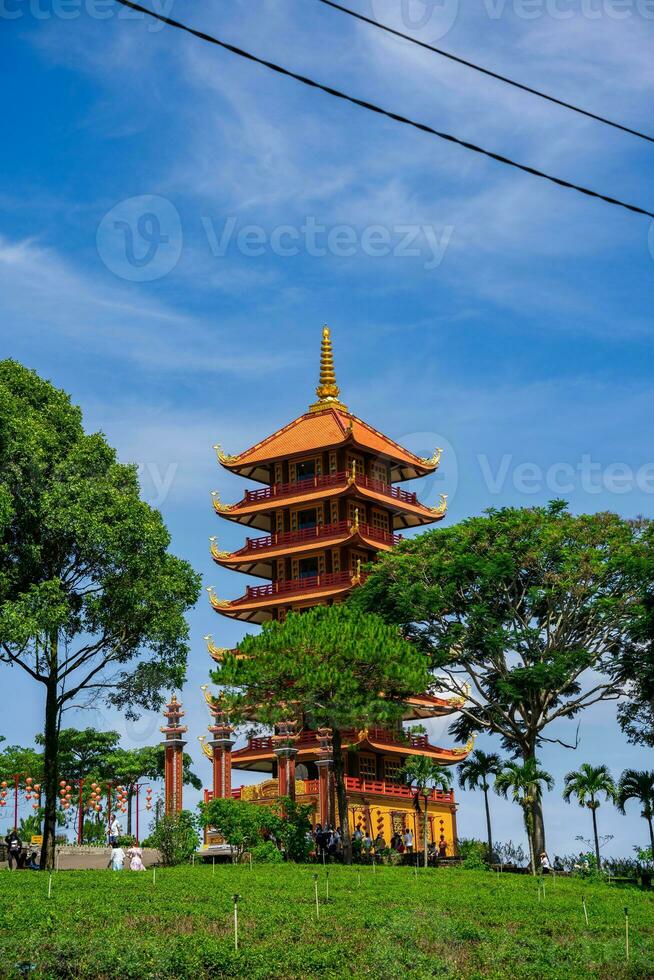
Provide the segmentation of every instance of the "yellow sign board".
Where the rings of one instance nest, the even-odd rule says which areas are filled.
[[[31,840],[31,844],[34,845],[42,845],[43,841],[43,836],[41,835],[32,835]]]

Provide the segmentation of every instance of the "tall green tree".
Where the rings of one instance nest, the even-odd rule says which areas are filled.
[[[512,800],[522,808],[529,846],[531,871],[534,875],[540,862],[539,840],[535,830],[535,813],[541,812],[541,805],[543,786],[551,790],[554,784],[553,776],[540,767],[535,758],[530,758],[523,763],[512,761],[506,762],[495,778],[494,788],[497,793],[507,798],[511,796]]]
[[[468,696],[451,730],[463,741],[476,731],[499,734],[505,749],[525,762],[535,758],[540,745],[549,741],[576,748],[576,743],[547,735],[552,722],[578,718],[583,709],[601,700],[619,698],[625,683],[615,675],[615,666],[633,645],[633,625],[643,611],[642,569],[637,563],[650,524],[625,520],[615,514],[573,515],[560,500],[545,507],[493,510],[449,528],[430,531],[405,542],[379,559],[364,585],[352,597],[352,602],[401,626],[407,636],[430,653],[443,690]],[[543,814],[537,805],[534,815],[536,851],[545,850]]]
[[[402,699],[427,689],[429,679],[426,656],[415,646],[404,641],[396,628],[386,624],[378,617],[353,610],[342,604],[287,615],[286,621],[266,623],[260,635],[246,637],[238,647],[240,658],[229,656],[212,675],[214,681],[228,689],[230,708],[237,723],[256,717],[260,723],[270,726],[291,718],[314,729],[327,726],[332,731],[335,788],[346,857],[351,854],[341,729],[371,725],[401,726]]]
[[[600,848],[597,824],[597,810],[600,805],[600,794],[604,795],[606,800],[614,801],[616,797],[616,786],[607,766],[603,765],[596,767],[584,762],[577,770],[569,772],[565,777],[565,784],[563,794],[564,800],[569,803],[572,796],[576,796],[580,806],[590,809],[592,817],[594,841],[597,869],[601,868]]]
[[[0,361],[0,660],[30,677],[44,691],[44,783],[45,805],[43,865],[53,867],[59,763],[58,742],[63,710],[104,700],[131,713],[160,706],[162,690],[182,683],[188,651],[188,628],[183,614],[197,600],[201,582],[188,564],[168,553],[170,538],[160,514],[140,499],[136,467],[118,464],[115,452],[100,433],[85,434],[80,411],[66,394],[14,361]]]
[[[422,797],[424,808],[422,812],[423,820],[423,854],[424,868],[428,867],[428,809],[429,797],[433,788],[438,788],[444,791],[450,790],[452,783],[452,775],[445,767],[424,756],[413,755],[408,757],[400,772],[407,784],[416,787],[416,809],[420,814],[420,797]]]
[[[633,769],[625,769],[622,774],[618,786],[616,802],[621,813],[626,813],[626,803],[631,800],[636,800],[642,805],[641,815],[648,825],[652,855],[654,854],[654,771],[640,771]]]
[[[484,795],[485,812],[487,829],[488,862],[493,861],[493,842],[490,807],[488,794],[491,787],[490,782],[501,770],[504,764],[498,753],[488,753],[478,749],[473,752],[465,761],[458,766],[458,772],[459,784],[462,789],[476,790],[481,789]]]

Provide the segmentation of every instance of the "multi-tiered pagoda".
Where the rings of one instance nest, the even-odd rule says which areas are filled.
[[[231,472],[263,484],[260,489],[247,490],[239,503],[225,504],[213,493],[214,508],[220,517],[267,533],[247,538],[244,546],[234,552],[220,550],[215,538],[210,539],[212,556],[219,565],[267,580],[265,584],[249,586],[241,597],[226,601],[209,589],[212,606],[220,614],[254,624],[284,617],[288,611],[342,601],[362,579],[361,568],[402,539],[398,531],[442,520],[446,511],[445,494],[435,508],[421,503],[416,494],[394,485],[433,473],[439,465],[440,449],[429,460],[418,457],[352,414],[341,401],[335,374],[329,328],[323,328],[317,399],[306,413],[240,455],[227,456],[216,446],[220,463]],[[206,696],[216,723],[209,729],[214,738],[205,750],[214,760],[214,794],[266,802],[286,794],[314,803],[316,822],[335,824],[329,731],[287,729],[266,737],[252,737],[244,748],[232,753],[233,740],[228,720],[220,714],[218,702]],[[342,733],[348,747],[346,767],[352,830],[358,823],[374,837],[381,830],[388,842],[393,832],[416,822],[412,792],[397,776],[408,755],[425,755],[446,766],[462,761],[470,749],[443,749],[431,744],[425,734],[409,734],[401,729],[394,731],[375,729]],[[438,841],[442,833],[453,850],[456,837],[454,793],[433,791],[430,804],[431,839]],[[405,720],[427,719],[454,713],[462,701],[422,694],[406,703]],[[231,789],[231,769],[252,770],[270,775],[262,784]],[[210,654],[219,661],[224,653],[208,637]]]

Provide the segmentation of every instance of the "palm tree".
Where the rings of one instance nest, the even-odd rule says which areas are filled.
[[[428,859],[428,829],[427,816],[429,796],[432,787],[437,787],[445,791],[451,788],[451,774],[446,768],[434,762],[426,756],[414,756],[407,757],[405,764],[400,772],[407,784],[411,786],[415,785],[417,790],[416,799],[416,809],[420,812],[419,796],[422,795],[424,802],[423,827],[423,838],[424,866],[427,867]]]
[[[635,799],[642,804],[641,816],[647,821],[650,835],[650,846],[654,857],[654,771],[639,771],[632,769],[628,769],[623,772],[618,786],[617,799],[617,806],[621,813],[625,814],[625,805],[628,800]]]
[[[489,778],[494,777],[502,770],[503,762],[498,753],[486,753],[478,748],[458,768],[459,785],[463,789],[467,788],[473,791],[481,788],[484,795],[487,830],[488,862],[492,861],[493,844],[490,809],[488,795],[490,787]]]
[[[554,784],[554,778],[540,766],[535,758],[529,758],[524,763],[512,762],[505,762],[501,771],[496,775],[494,787],[497,793],[507,798],[510,792],[513,800],[522,807],[528,839],[530,855],[530,865],[532,874],[536,874],[536,868],[534,848],[534,807],[540,804],[542,793],[542,784],[551,790]]]
[[[586,806],[592,813],[596,860],[598,871],[601,867],[601,863],[596,811],[600,805],[599,794],[604,793],[606,800],[616,800],[616,786],[607,766],[603,765],[596,767],[584,762],[577,771],[570,772],[566,775],[563,797],[566,802],[570,802],[571,796],[576,795],[580,806]]]

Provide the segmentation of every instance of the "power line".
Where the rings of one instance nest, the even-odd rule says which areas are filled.
[[[153,11],[132,0],[116,0],[122,5],[143,13],[168,25],[221,48],[282,75],[293,79],[303,84],[387,118],[450,142],[524,172],[585,195],[632,212],[654,218],[653,212],[608,196],[523,164],[447,133],[436,130],[428,125],[382,108],[374,104],[347,94],[259,57],[243,49],[163,15]]]
[[[654,137],[570,103],[489,69],[420,40],[332,0],[318,0],[318,2],[390,34],[398,37],[431,52],[526,92],[604,124],[635,136],[654,144]]]

